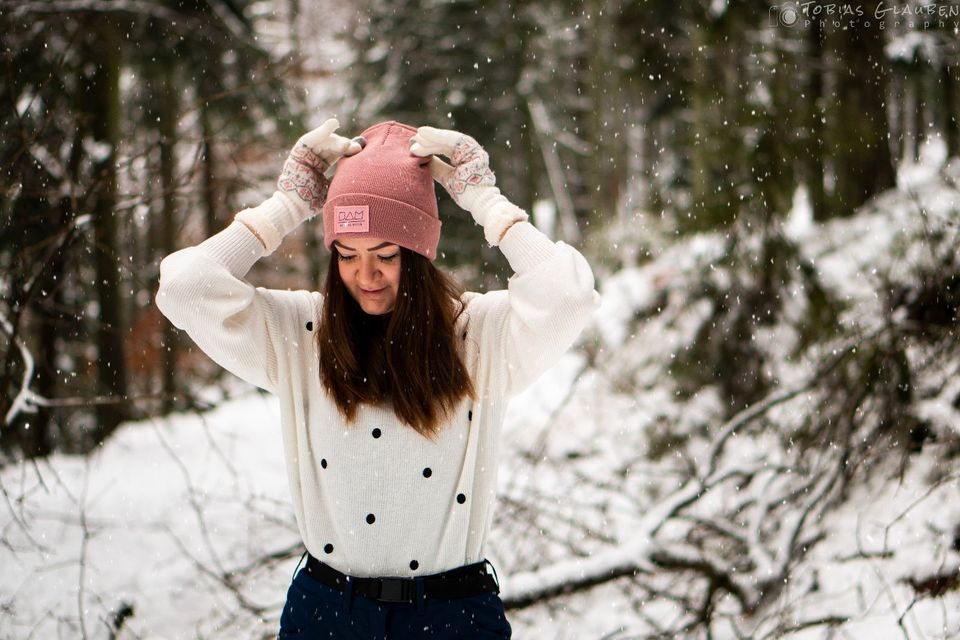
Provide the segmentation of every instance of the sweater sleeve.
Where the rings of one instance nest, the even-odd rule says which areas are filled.
[[[269,290],[251,285],[243,279],[251,267],[265,252],[263,245],[243,222],[234,221],[222,231],[195,246],[182,249],[167,256],[160,262],[160,280],[156,300],[159,310],[177,327],[185,331],[204,353],[225,369],[253,385],[272,392],[276,390],[278,377],[278,359],[274,336],[278,335],[278,304]]]
[[[583,255],[571,246],[561,241],[554,242],[529,222],[523,221],[512,224],[498,245],[514,271],[508,282],[508,289],[485,294],[487,308],[483,322],[485,337],[493,342],[493,355],[506,379],[506,394],[511,396],[523,391],[546,370],[555,364],[577,339],[600,302],[600,295],[594,288],[595,281],[592,270]]]

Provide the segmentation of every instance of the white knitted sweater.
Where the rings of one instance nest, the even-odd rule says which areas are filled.
[[[356,423],[348,427],[321,385],[314,336],[323,301],[319,292],[272,290],[254,286],[243,279],[265,248],[244,224],[236,221],[203,243],[170,254],[161,263],[157,307],[175,326],[186,331],[199,347],[218,364],[243,379],[280,397],[282,438],[292,502],[300,534],[311,555],[353,576],[422,576],[483,560],[495,503],[500,433],[507,401],[557,361],[576,339],[599,302],[591,269],[579,251],[561,241],[555,243],[528,222],[514,223],[498,245],[514,271],[505,290],[465,294],[466,311],[458,318],[458,333],[464,341],[464,360],[479,395],[476,404],[465,399],[434,444],[398,420],[387,407],[362,406]],[[259,207],[278,206],[276,193]]]

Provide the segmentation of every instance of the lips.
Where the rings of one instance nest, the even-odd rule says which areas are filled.
[[[366,295],[374,296],[384,291],[385,289],[386,288],[382,288],[377,290],[372,290],[374,291],[363,289],[361,287],[361,291]]]

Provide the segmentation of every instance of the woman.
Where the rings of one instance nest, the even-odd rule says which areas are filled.
[[[485,151],[472,137],[453,131],[382,121],[352,140],[336,135],[337,121],[331,118],[297,142],[286,161],[275,193],[260,206],[239,212],[227,228],[202,243],[171,254],[162,261],[157,304],[161,311],[219,365],[280,398],[283,445],[296,521],[307,551],[307,564],[294,576],[280,620],[279,638],[509,638],[511,634],[491,564],[485,559],[485,543],[492,523],[500,431],[508,398],[525,388],[571,346],[599,302],[592,271],[581,254],[563,242],[553,242],[528,222],[528,215],[500,194]],[[514,270],[506,289],[482,294],[465,291],[433,265],[440,235],[434,179],[483,227],[487,244],[499,247]],[[285,235],[305,220],[321,213],[331,261],[323,291],[282,291],[254,287],[243,278],[255,261],[275,250]],[[334,162],[338,164],[331,182],[323,175]],[[433,155],[447,155],[452,166]]]

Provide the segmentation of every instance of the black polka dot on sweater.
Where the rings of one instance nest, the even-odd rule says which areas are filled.
[[[372,524],[376,521],[375,515],[371,513],[366,516],[366,520],[368,524]]]
[[[313,322],[311,321],[307,321],[305,325],[305,326],[308,331],[312,331],[313,329]]]
[[[411,570],[414,570],[418,569],[419,565],[418,561],[414,560],[410,561],[410,566]]]
[[[469,410],[468,413],[468,421],[472,421],[472,410]]]
[[[333,545],[328,543],[324,547],[324,552],[328,554],[332,553],[334,549]]]
[[[323,469],[327,468],[327,462],[325,458],[321,460],[321,465]]]
[[[432,470],[428,467],[429,468],[424,468],[422,473],[425,478],[429,478],[432,474]]]
[[[457,495],[457,502],[461,504],[464,504],[466,500],[466,496],[462,493],[461,493]]]
[[[380,438],[382,434],[381,430],[379,428],[375,428],[372,432],[372,436],[375,438]]]

